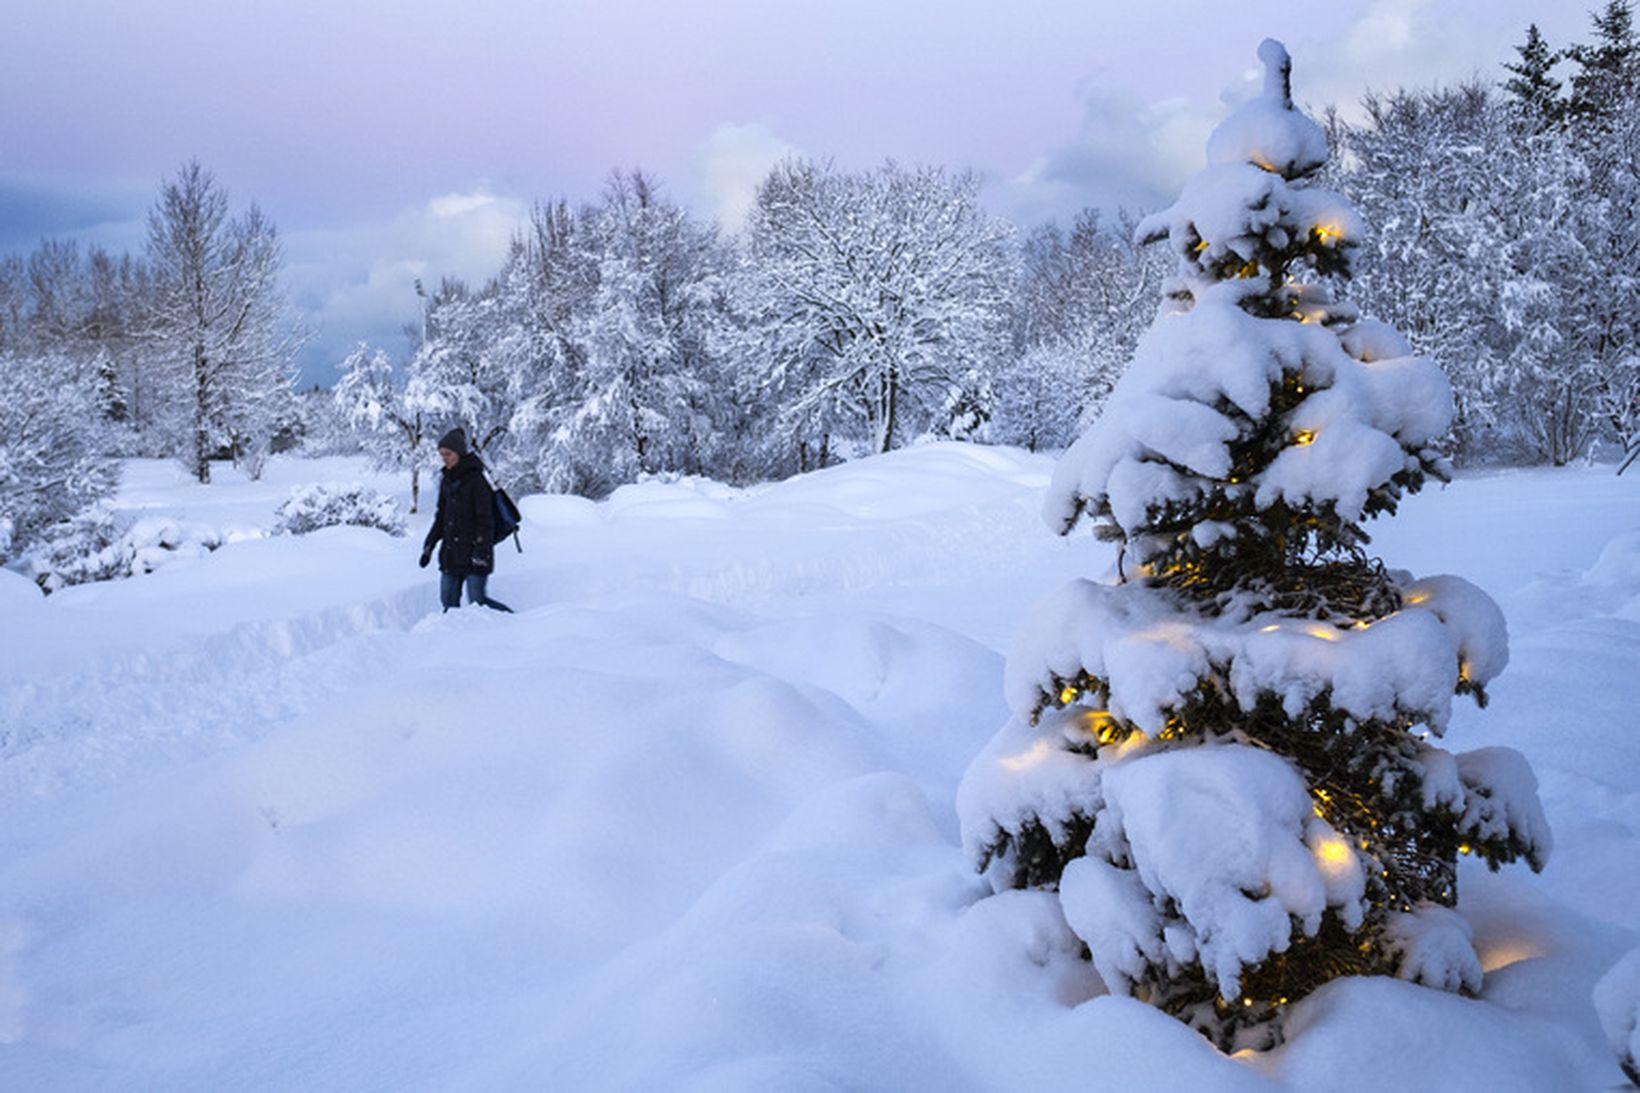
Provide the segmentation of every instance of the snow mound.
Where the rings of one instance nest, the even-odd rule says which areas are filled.
[[[1289,1089],[1383,1090],[1387,1089],[1536,1091],[1598,1088],[1583,1041],[1540,1019],[1386,977],[1335,979],[1296,1004],[1288,1025],[1289,1040],[1281,1048],[1253,1060],[1253,1064]]]
[[[617,488],[603,504],[607,519],[722,519],[728,516],[728,505],[740,496],[740,491],[705,479],[685,477],[671,480],[657,479],[624,485]]]
[[[29,608],[39,604],[42,598],[42,589],[36,583],[25,576],[10,569],[0,568],[0,609],[8,610]]]
[[[1633,1083],[1640,1085],[1640,948],[1636,948],[1625,956],[1599,980],[1594,989],[1593,997],[1602,1028],[1625,1073]]]
[[[516,500],[525,524],[549,528],[574,528],[595,525],[602,521],[600,509],[596,502],[580,496],[571,494],[531,494]]]
[[[1598,585],[1624,586],[1633,589],[1640,589],[1640,531],[1635,531],[1610,539],[1602,549],[1594,565],[1587,570],[1583,578],[1586,583]]]

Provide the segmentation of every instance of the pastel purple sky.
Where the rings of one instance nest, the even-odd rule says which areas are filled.
[[[1587,37],[1589,0],[1342,0],[1328,4],[1270,0],[1052,0],[1006,3],[977,0],[651,0],[55,0],[11,5],[0,66],[0,252],[31,249],[42,236],[73,236],[121,250],[141,248],[144,216],[162,179],[195,156],[227,187],[236,206],[256,200],[285,235],[290,293],[318,335],[303,361],[307,378],[329,383],[334,362],[359,338],[402,350],[401,326],[418,312],[412,281],[453,274],[479,280],[496,268],[511,232],[535,198],[591,198],[611,168],[640,166],[658,175],[681,201],[733,229],[767,167],[788,151],[830,157],[848,168],[894,159],[979,170],[991,209],[1024,225],[1091,206],[1154,206],[1199,165],[1210,125],[1255,87],[1255,47],[1265,35],[1284,39],[1295,60],[1295,95],[1308,105],[1354,104],[1366,89],[1496,77],[1531,21],[1557,46]]]

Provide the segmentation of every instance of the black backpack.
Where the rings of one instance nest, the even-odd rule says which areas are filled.
[[[504,489],[492,484],[493,538],[494,544],[498,545],[511,535],[518,551],[522,552],[521,541],[517,534],[521,524],[520,510]]]

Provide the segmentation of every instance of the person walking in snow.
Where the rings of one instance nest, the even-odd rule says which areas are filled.
[[[459,606],[462,588],[465,584],[468,602],[508,613],[513,609],[487,596],[487,580],[494,567],[494,511],[493,492],[477,454],[469,451],[464,431],[457,426],[438,440],[438,454],[443,464],[433,524],[426,537],[419,564],[424,568],[429,564],[435,546],[439,544],[440,598],[445,611]]]

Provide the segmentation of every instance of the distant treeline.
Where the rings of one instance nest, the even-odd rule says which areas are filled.
[[[274,446],[302,443],[315,450],[367,450],[384,465],[419,469],[435,436],[459,423],[509,486],[600,494],[646,474],[700,474],[738,483],[772,478],[937,436],[1058,449],[1098,412],[1161,300],[1173,261],[1161,248],[1135,247],[1128,214],[1020,231],[983,211],[975,175],[889,163],[863,172],[792,158],[763,180],[743,231],[729,236],[685,210],[644,172],[616,173],[595,201],[539,203],[491,279],[423,286],[422,313],[403,347],[361,347],[341,363],[335,391],[293,392],[293,360],[301,340],[278,284],[278,233],[254,207],[232,217],[224,191],[195,163],[162,187],[143,254],[116,256],[55,240],[0,264],[0,371],[12,396],[0,404],[0,562],[107,490],[115,455],[176,456],[204,481],[212,459],[231,455],[255,470]],[[1337,163],[1326,182],[1355,201],[1373,230],[1340,294],[1399,329],[1449,371],[1459,402],[1451,453],[1460,461],[1569,462],[1600,444],[1633,445],[1639,417],[1640,57],[1629,2],[1613,2],[1593,17],[1591,41],[1556,51],[1531,27],[1502,84],[1397,91],[1368,98],[1364,123],[1329,122]]]

